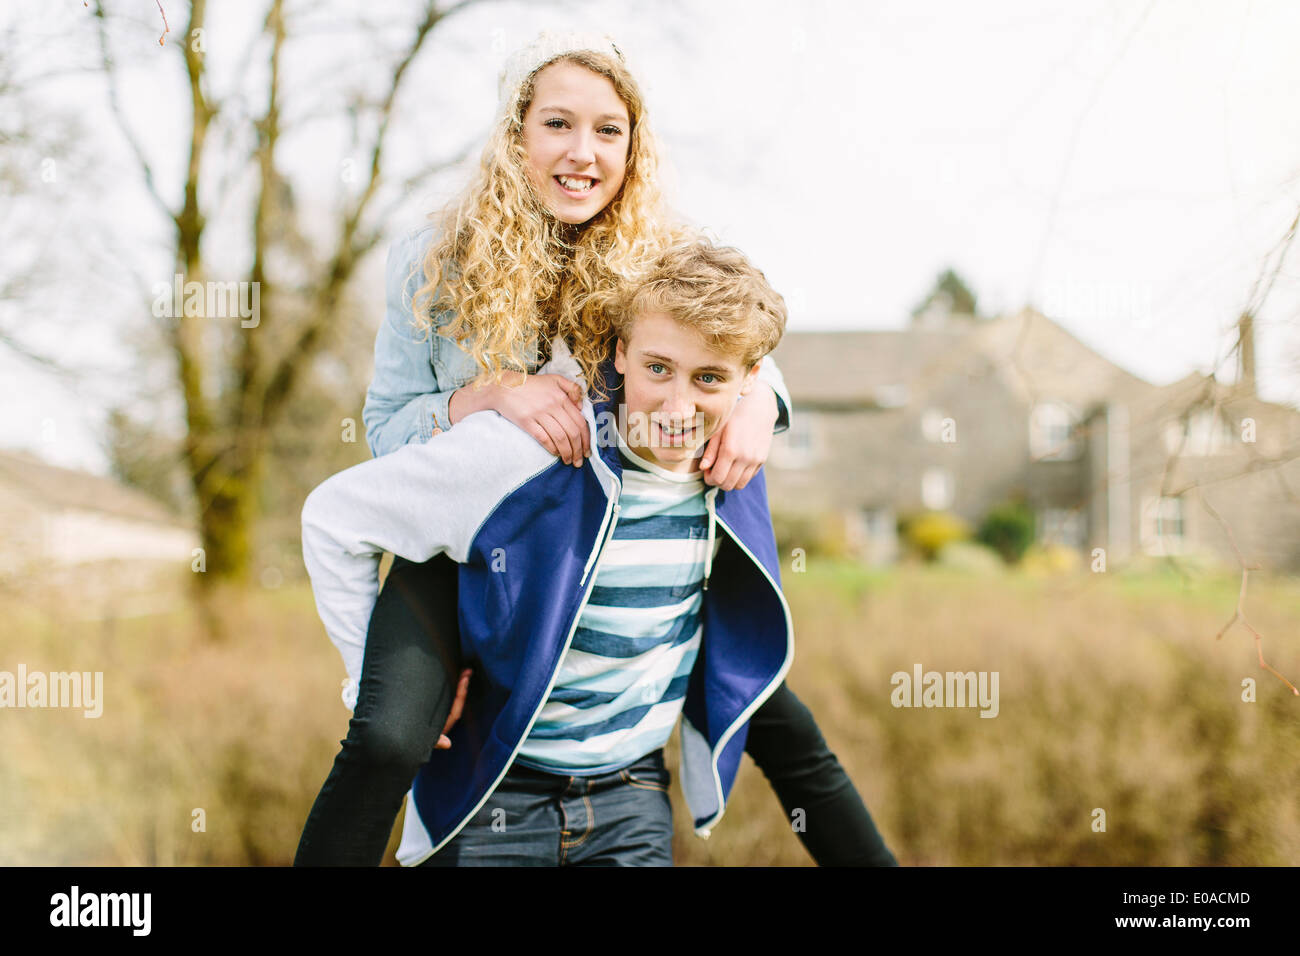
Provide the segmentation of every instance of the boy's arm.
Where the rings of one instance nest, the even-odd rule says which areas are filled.
[[[308,495],[302,511],[303,555],[320,616],[329,636],[342,655],[354,697],[359,682],[368,625],[379,590],[378,569],[384,550],[421,563],[442,552],[459,562],[466,559],[476,530],[502,497],[556,460],[528,435],[492,411],[469,416],[455,428],[423,443],[404,446],[391,454],[356,465],[329,478]]]

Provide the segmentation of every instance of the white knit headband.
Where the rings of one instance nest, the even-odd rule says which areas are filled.
[[[597,52],[612,56],[621,63],[625,63],[625,57],[610,37],[591,34],[543,32],[529,45],[517,51],[509,57],[499,77],[499,93],[498,118],[506,117],[515,105],[519,89],[530,75],[540,67],[564,54],[585,51]]]

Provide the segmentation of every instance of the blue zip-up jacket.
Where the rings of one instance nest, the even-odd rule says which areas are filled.
[[[547,699],[599,569],[601,554],[617,523],[622,467],[612,435],[618,407],[584,399],[583,410],[596,452],[580,470],[565,465],[526,433],[493,411],[475,413],[442,434],[348,469],[326,480],[309,495],[302,512],[304,558],[322,619],[354,682],[359,682],[367,626],[379,590],[378,565],[383,550],[420,563],[444,552],[459,563],[459,612],[462,652],[475,673],[464,714],[451,732],[451,749],[434,751],[413,782],[398,860],[407,866],[419,863],[444,845],[476,814],[502,779]],[[711,529],[724,543],[706,566],[702,646],[689,681],[681,722],[682,785],[697,833],[705,837],[722,815],[740,763],[750,716],[779,685],[793,660],[793,631],[789,610],[780,589],[778,561],[761,469],[743,490],[706,492]],[[577,365],[559,340],[548,370],[582,381]]]

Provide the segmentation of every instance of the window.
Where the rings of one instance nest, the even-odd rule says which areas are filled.
[[[1183,454],[1191,456],[1204,457],[1221,454],[1229,449],[1233,440],[1233,435],[1228,425],[1217,413],[1214,409],[1197,409],[1188,418],[1186,428],[1187,439],[1183,449]]]
[[[941,442],[945,440],[945,435],[955,435],[955,429],[951,431],[944,427],[949,420],[943,411],[937,408],[929,408],[923,414],[921,420],[921,429],[923,437],[929,442]]]
[[[773,464],[787,468],[807,468],[816,461],[818,448],[815,418],[813,414],[805,412],[791,416],[790,428],[776,435],[773,440],[772,456]]]
[[[1184,515],[1183,500],[1179,498],[1144,496],[1142,500],[1141,517],[1141,544],[1144,552],[1154,555],[1181,554],[1184,544]]]
[[[1039,540],[1043,545],[1054,544],[1081,550],[1084,546],[1084,521],[1080,511],[1072,509],[1048,508],[1042,510],[1039,516]]]
[[[899,552],[899,545],[897,531],[897,519],[893,509],[887,507],[865,508],[857,512],[853,532],[855,548],[868,565],[881,566],[890,564],[897,560]]]
[[[921,496],[924,507],[931,510],[946,510],[952,505],[954,498],[954,481],[951,473],[948,469],[940,467],[930,467],[925,470],[922,476]]]
[[[874,392],[875,402],[879,408],[897,408],[905,405],[908,397],[907,384],[897,383],[877,386]]]
[[[1168,421],[1164,424],[1163,434],[1166,450],[1171,454],[1179,454],[1189,457],[1206,457],[1226,453],[1234,443],[1234,434],[1226,420],[1212,409],[1200,408],[1181,418]]]
[[[1071,435],[1078,419],[1069,405],[1059,402],[1045,402],[1034,405],[1030,415],[1030,456],[1036,460],[1063,461],[1078,458],[1080,451],[1080,442]]]

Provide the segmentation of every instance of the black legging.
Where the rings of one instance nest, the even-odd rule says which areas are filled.
[[[418,770],[429,756],[450,711],[458,674],[457,565],[443,555],[421,565],[395,558],[369,623],[359,695],[347,736],[309,815],[294,861],[295,865],[379,865],[401,802]],[[770,782],[789,819],[803,823],[795,830],[816,862],[824,866],[897,866],[855,787],[826,744],[809,709],[783,683],[752,716],[745,749]]]

